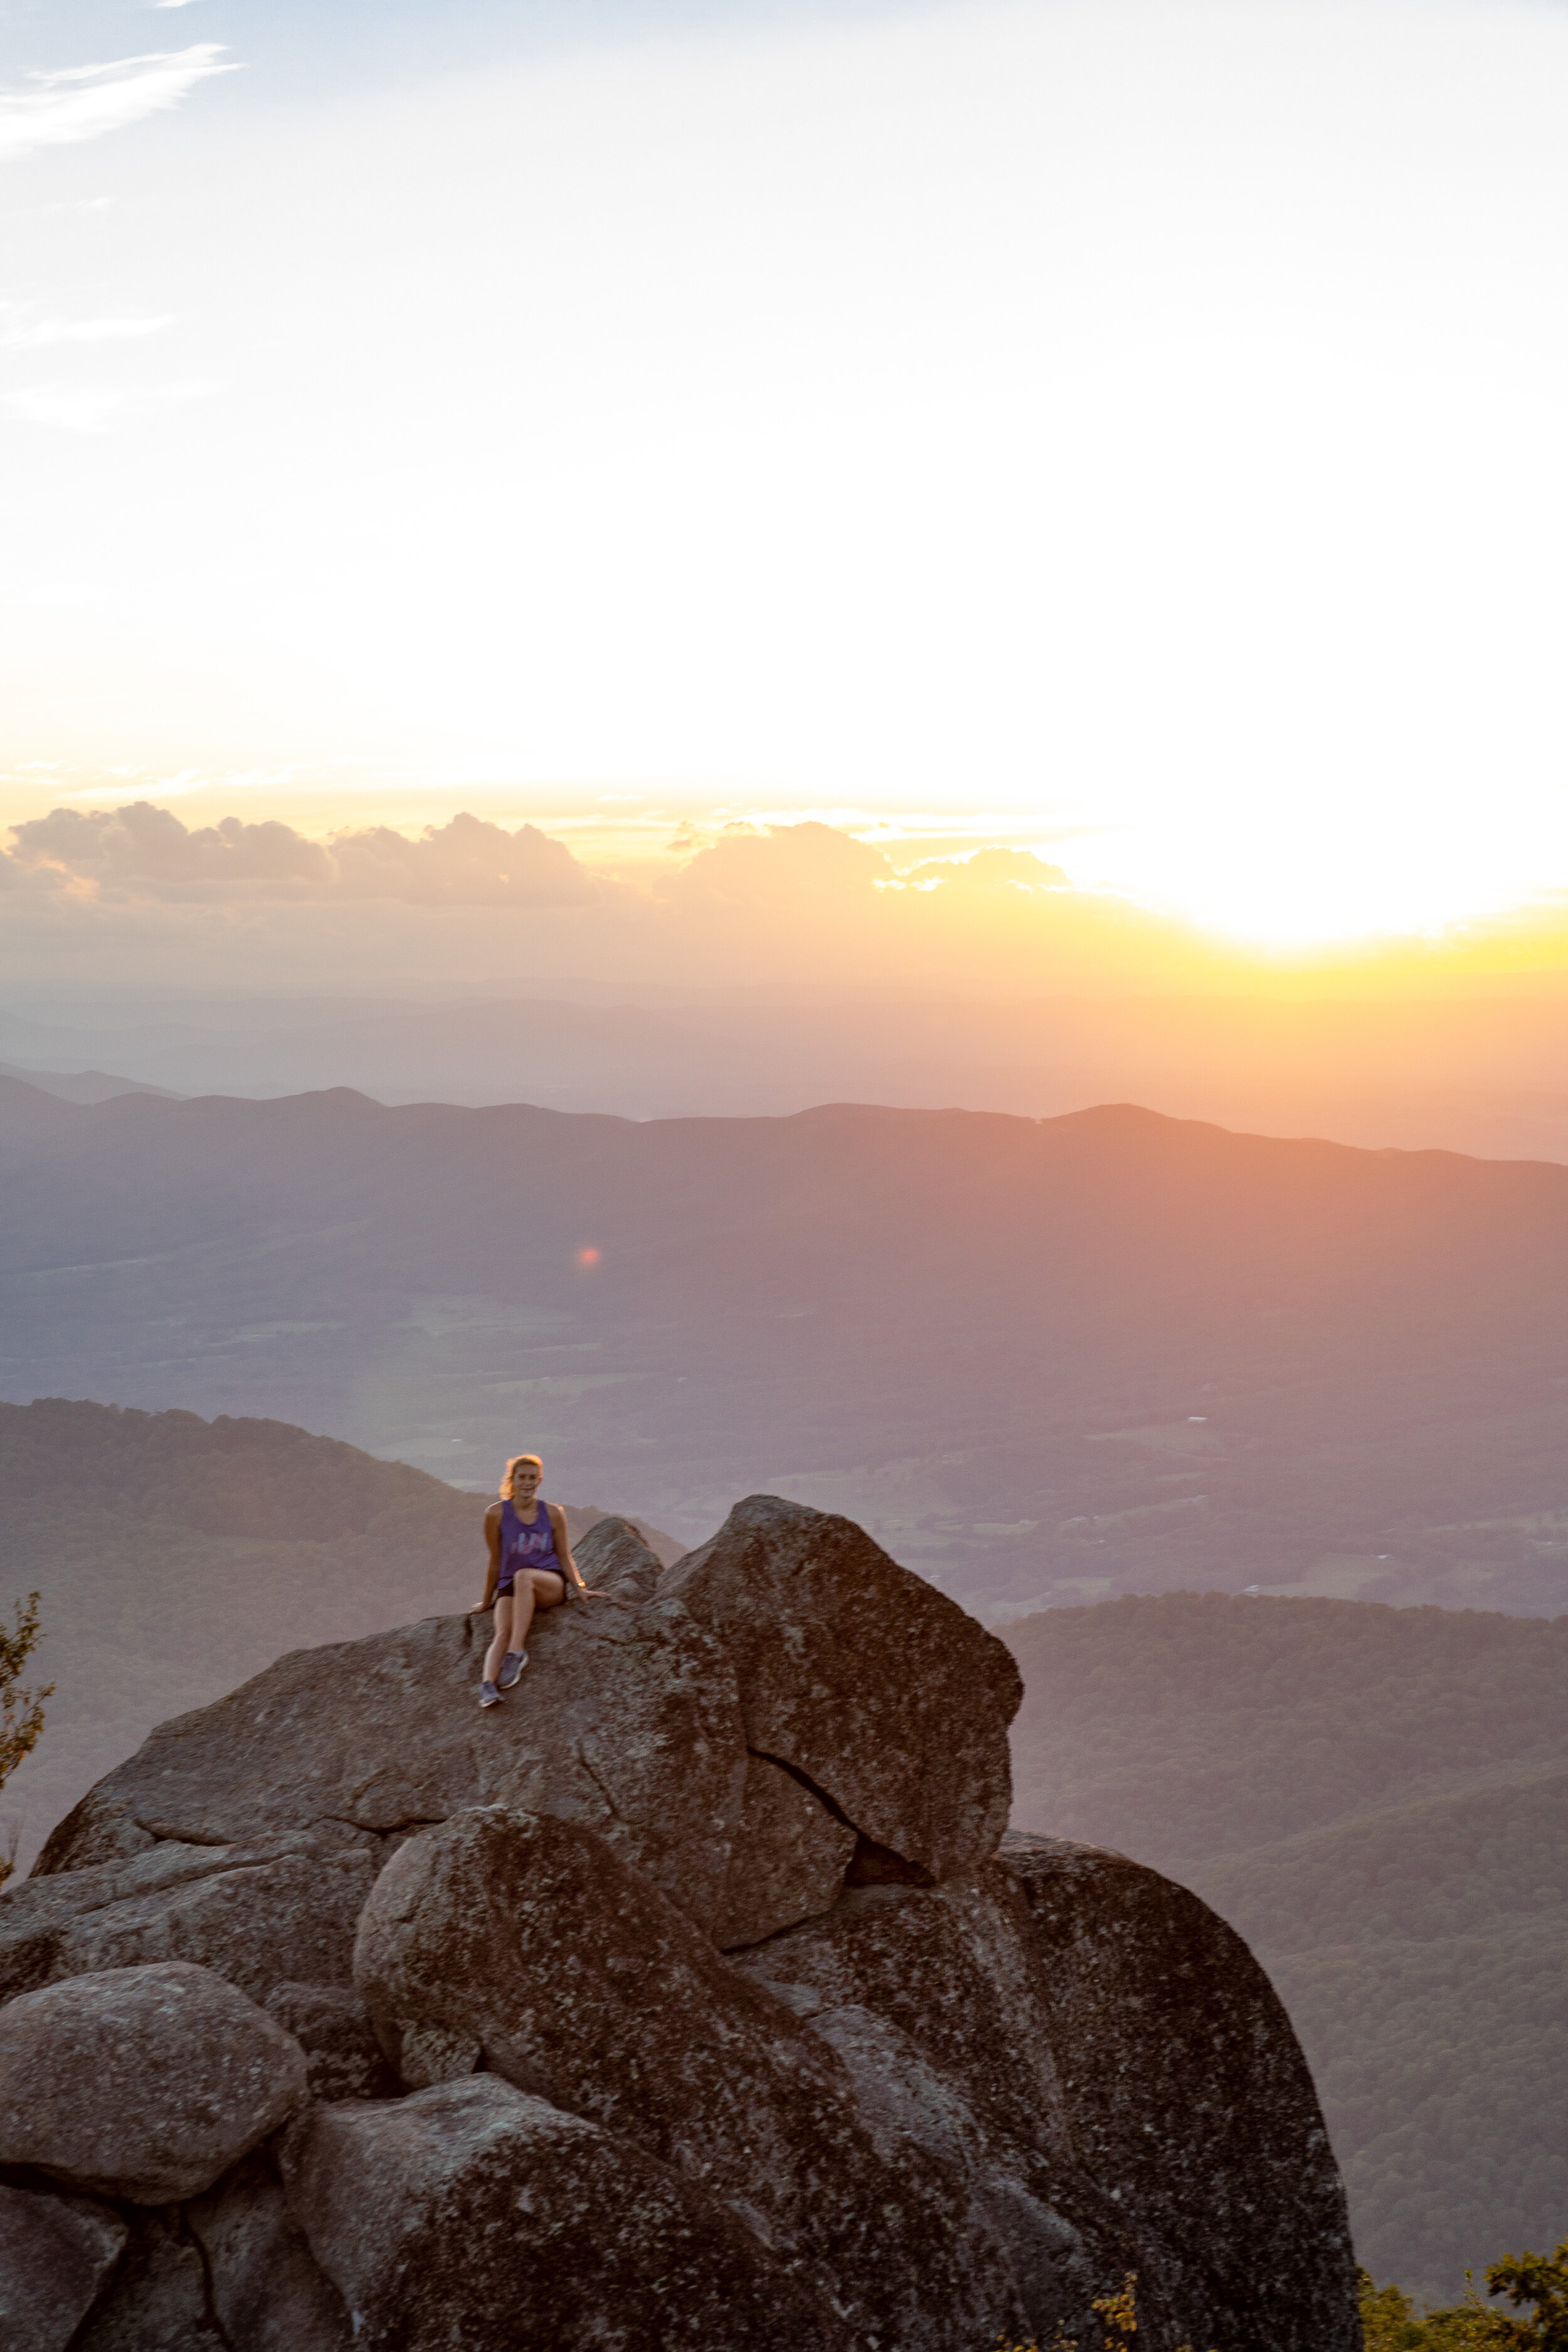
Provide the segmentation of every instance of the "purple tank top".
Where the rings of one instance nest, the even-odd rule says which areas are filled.
[[[537,1568],[565,1576],[555,1549],[553,1526],[547,1504],[540,1497],[532,1525],[524,1525],[509,1497],[501,1506],[501,1547],[499,1584],[502,1587],[511,1584],[518,1571]]]

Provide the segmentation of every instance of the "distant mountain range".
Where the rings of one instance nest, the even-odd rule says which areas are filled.
[[[1211,1595],[1165,1595],[1032,1617],[1008,1629],[1027,1693],[1014,1731],[1016,1824],[1114,1846],[1191,1885],[1238,1927],[1266,1963],[1302,2035],[1349,2187],[1358,2256],[1377,2276],[1447,2303],[1504,2250],[1556,2245],[1568,2221],[1568,1616],[1545,1625],[1492,1614]]]
[[[1568,1169],[1258,1139],[1116,1106],[1053,1119],[840,1106],[779,1118],[636,1121],[525,1108],[384,1107],[344,1091],[263,1102],[129,1096],[81,1108],[0,1080],[0,1395],[73,1395],[300,1422],[478,1489],[522,1444],[545,1453],[556,1491],[646,1509],[683,1542],[703,1538],[739,1492],[770,1490],[847,1513],[993,1622],[1044,1605],[1190,1586],[1422,1601],[1551,1614],[1568,1598]]]
[[[93,1069],[75,1072],[57,1072],[16,1067],[0,1061],[0,1078],[19,1080],[58,1099],[79,1105],[92,1105],[131,1093],[151,1094],[171,1099],[178,1098],[175,1091]]]
[[[995,1001],[811,987],[709,990],[567,980],[519,982],[486,995],[455,986],[422,995],[111,995],[0,1006],[0,1058],[59,1072],[96,1067],[186,1094],[222,1092],[265,1097],[346,1085],[386,1102],[520,1103],[647,1118],[782,1116],[829,1101],[863,1101],[1050,1117],[1116,1100],[1271,1135],[1317,1135],[1363,1147],[1431,1148],[1568,1160],[1568,998],[1543,996],[1362,1002],[1324,998],[1049,996]]]

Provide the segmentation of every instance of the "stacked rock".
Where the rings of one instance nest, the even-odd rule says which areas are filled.
[[[1007,1727],[1022,1693],[1007,1649],[848,1522],[765,1496],[739,1504],[718,1536],[665,1572],[622,1520],[600,1521],[579,1551],[600,1598],[539,1621],[524,1680],[500,1710],[472,1706],[481,1622],[452,1618],[286,1657],[221,1702],[163,1727],[61,1823],[31,1880],[0,1896],[0,2341],[18,2352],[443,2352],[451,2346],[677,2347],[710,2352],[989,2352],[998,2340],[1099,2339],[1091,2305],[1136,2273],[1141,2340],[1155,2351],[1349,2352],[1360,2342],[1342,2193],[1305,2065],[1282,2010],[1244,1945],[1191,1895],[1119,1856],[1045,1839],[1007,1839]]]

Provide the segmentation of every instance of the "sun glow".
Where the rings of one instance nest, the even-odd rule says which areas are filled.
[[[245,112],[245,74],[211,80],[117,151],[115,207],[84,211],[91,143],[40,153],[35,260],[58,331],[46,379],[24,334],[0,396],[26,455],[9,496],[5,672],[15,816],[41,796],[187,796],[204,814],[316,807],[321,824],[443,821],[464,804],[563,825],[590,860],[669,863],[675,829],[841,810],[850,829],[1036,845],[1073,877],[1268,949],[1427,932],[1568,882],[1568,710],[1557,685],[1568,620],[1568,318],[1559,299],[1568,225],[1568,17],[1515,0],[1018,0],[859,24],[626,44],[297,109],[280,184],[276,115]]]

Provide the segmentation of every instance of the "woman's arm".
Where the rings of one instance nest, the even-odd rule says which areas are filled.
[[[488,1612],[493,1604],[498,1583],[501,1545],[501,1506],[498,1500],[489,1506],[485,1516],[485,1529],[488,1549],[488,1562],[485,1594],[484,1599],[469,1613]]]
[[[566,1520],[562,1507],[552,1503],[547,1505],[552,1526],[556,1556],[562,1563],[562,1571],[569,1591],[574,1588],[579,1594],[586,1594],[588,1591],[578,1569],[572,1551]]]

